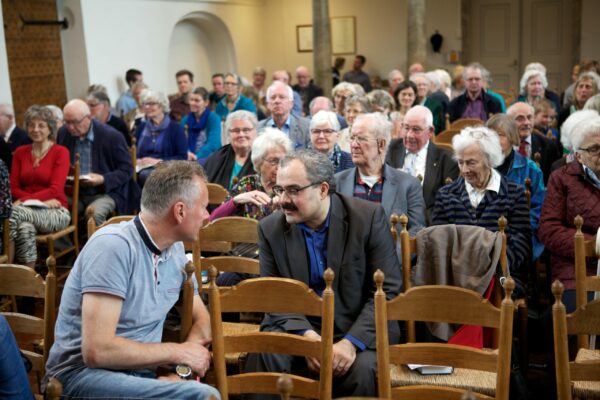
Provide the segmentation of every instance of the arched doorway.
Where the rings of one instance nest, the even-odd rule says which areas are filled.
[[[168,71],[171,77],[180,69],[187,69],[193,72],[195,76],[194,80],[197,85],[202,85],[211,90],[211,75],[218,72],[235,71],[236,65],[235,52],[232,39],[229,30],[222,20],[214,15],[203,12],[194,12],[183,17],[174,27],[169,43],[168,66]],[[173,87],[176,79],[172,79]]]

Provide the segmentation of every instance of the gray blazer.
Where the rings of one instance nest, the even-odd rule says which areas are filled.
[[[374,283],[373,274],[379,268],[385,273],[384,290],[388,299],[394,298],[400,293],[402,282],[401,267],[394,251],[394,244],[389,233],[389,223],[380,205],[334,193],[330,195],[331,201],[329,228],[327,239],[327,267],[331,267],[335,274],[333,288],[335,294],[334,333],[338,338],[349,334],[362,342],[370,349],[375,349]],[[302,230],[296,225],[287,223],[284,215],[280,210],[260,221],[258,230],[259,244],[260,272],[262,277],[281,277],[295,279],[309,284],[309,259]],[[310,329],[318,330],[318,321],[306,316],[286,314],[267,314],[262,324],[262,329],[268,331],[285,331],[289,332]],[[390,340],[397,341],[399,337],[399,326],[395,323],[390,323]]]
[[[289,139],[293,142],[294,150],[310,148],[310,133],[309,129],[310,121],[306,118],[302,117],[298,117],[290,113],[290,122]],[[273,125],[273,118],[269,118],[259,122],[257,129],[259,133],[264,130],[264,129]]]
[[[421,186],[419,180],[401,171],[397,170],[384,163],[384,179],[382,199],[382,206],[389,220],[392,213],[402,214],[406,214],[409,219],[408,229],[411,237],[414,237],[419,230],[426,226],[425,204]],[[338,172],[335,176],[336,191],[346,195],[353,196],[356,177],[357,167]],[[397,229],[400,233],[401,226],[398,223]]]

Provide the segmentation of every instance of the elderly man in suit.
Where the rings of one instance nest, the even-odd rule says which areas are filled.
[[[545,186],[552,171],[551,168],[553,162],[559,159],[561,155],[558,148],[554,142],[538,132],[534,132],[534,108],[525,102],[516,102],[507,109],[507,115],[511,116],[516,122],[520,139],[520,143],[517,151],[523,156],[535,160],[535,154],[539,152],[540,156],[539,164],[544,176]]]
[[[258,128],[259,133],[267,127],[277,128],[286,134],[292,140],[295,149],[308,148],[310,144],[309,121],[305,118],[297,116],[291,113],[294,98],[292,88],[288,85],[279,81],[274,81],[267,90],[267,106],[271,112],[271,117],[259,123]]]
[[[459,173],[458,167],[451,154],[447,151],[438,147],[430,140],[433,135],[433,117],[431,112],[427,107],[416,105],[408,111],[403,121],[403,128],[406,133],[405,139],[396,139],[391,142],[387,155],[386,162],[392,166],[420,179],[422,186],[425,203],[429,215],[434,205],[437,191],[440,187],[444,186],[447,178],[456,179]]]
[[[386,153],[390,142],[392,125],[381,113],[359,114],[353,126],[351,140],[351,152],[352,160],[356,167],[335,174],[336,189],[339,193],[360,198],[381,204],[388,218],[392,213],[405,214],[409,217],[409,231],[412,237],[425,225],[425,204],[419,180],[384,163]]]
[[[333,167],[326,155],[310,150],[302,150],[285,157],[281,162],[274,191],[279,194],[282,210],[274,213],[262,220],[259,226],[259,253],[262,277],[283,277],[303,281],[320,296],[325,286],[323,273],[328,266],[336,273],[333,284],[336,300],[334,322],[333,366],[334,372],[333,397],[348,396],[376,396],[376,368],[373,273],[379,268],[385,273],[385,291],[389,299],[397,296],[401,289],[401,270],[389,229],[389,224],[381,205],[335,193]],[[320,340],[320,321],[301,315],[267,314],[260,328],[265,331],[282,331]],[[305,363],[312,370],[318,371],[319,366],[314,359],[295,359],[291,356],[275,354],[251,354],[248,359],[247,371],[290,371],[292,364]],[[398,324],[390,324],[390,340],[399,340]]]
[[[20,146],[26,144],[30,144],[31,140],[26,132],[22,129],[16,126],[14,110],[11,104],[0,104],[0,139],[7,143],[11,153],[14,153],[15,149]],[[9,169],[10,165],[8,165]]]
[[[110,126],[101,123],[93,119],[88,105],[83,100],[75,99],[67,103],[64,109],[64,126],[59,130],[57,143],[69,148],[72,163],[77,152],[80,156],[81,174],[87,177],[81,180],[79,200],[82,207],[94,206],[94,218],[97,224],[103,223],[112,212],[116,211],[120,214],[130,214],[139,207],[140,188],[133,180],[134,169],[128,147],[122,134]]]

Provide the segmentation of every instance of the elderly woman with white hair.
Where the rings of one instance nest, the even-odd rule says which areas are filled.
[[[572,129],[570,136],[570,140],[575,156],[575,160],[558,169],[552,173],[549,180],[544,204],[542,209],[539,232],[539,237],[551,254],[552,274],[552,280],[558,279],[564,284],[566,289],[563,299],[568,312],[572,312],[575,308],[575,290],[574,245],[573,238],[576,231],[574,220],[579,214],[583,219],[582,231],[586,240],[591,239],[597,232],[600,222],[600,116],[596,115],[579,121]],[[587,275],[595,275],[597,262],[595,258],[587,258]]]
[[[351,96],[358,94],[356,87],[352,83],[346,82],[341,82],[332,89],[332,96],[334,100],[335,112],[339,115],[344,115],[344,110],[346,99]]]
[[[523,74],[520,81],[520,94],[516,101],[525,102],[533,106],[533,105],[537,100],[545,98],[551,101],[557,113],[560,111],[560,99],[554,93],[554,97],[546,90],[548,86],[548,81],[545,72],[538,69],[528,69]]]
[[[138,181],[142,187],[147,178],[153,170],[155,165],[164,160],[187,160],[187,140],[183,130],[180,125],[169,117],[169,102],[167,98],[163,93],[147,89],[141,93],[141,99],[145,113],[145,121],[140,124],[136,130],[135,135],[137,142],[137,163],[136,167],[139,172]]]
[[[560,141],[562,145],[564,156],[552,163],[551,168],[551,172],[575,160],[575,154],[573,153],[573,149],[571,141],[571,133],[576,125],[580,122],[598,116],[600,112],[590,109],[583,109],[585,110],[580,110],[573,113],[567,118],[561,126],[560,133]]]
[[[255,173],[251,160],[251,153],[252,145],[257,135],[257,131],[258,121],[255,113],[243,110],[233,112],[228,115],[225,121],[225,131],[229,138],[229,144],[223,146],[209,156],[204,165],[207,179],[209,183],[216,183],[227,189],[231,189],[236,182],[241,178]]]
[[[558,122],[559,126],[572,114],[578,110],[582,110],[589,99],[600,92],[600,77],[596,72],[588,71],[580,74],[574,86],[574,93],[572,102],[561,110],[558,116]]]
[[[431,218],[433,225],[451,224],[480,226],[494,232],[499,230],[498,220],[502,215],[509,221],[505,231],[508,238],[507,254],[510,273],[517,283],[515,296],[522,298],[525,294],[523,279],[527,277],[531,250],[531,228],[529,216],[529,209],[523,186],[510,181],[495,169],[503,163],[504,157],[498,134],[485,127],[464,128],[459,135],[454,136],[452,143],[456,159],[462,176],[438,191]]]
[[[412,237],[426,225],[425,205],[420,180],[385,163],[386,155],[391,138],[392,123],[380,113],[359,114],[354,123],[351,138],[351,149],[352,161],[356,167],[335,174],[336,191],[342,194],[360,198],[381,204],[388,218],[394,213],[407,215],[409,219],[408,229]],[[398,226],[398,232],[402,227]]]
[[[315,150],[327,155],[333,165],[335,173],[354,167],[350,153],[343,151],[337,143],[340,135],[340,125],[336,115],[334,112],[321,110],[313,116],[310,122],[310,133],[311,147]]]

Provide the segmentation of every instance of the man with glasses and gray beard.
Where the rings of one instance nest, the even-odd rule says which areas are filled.
[[[284,158],[280,163],[276,186],[272,188],[278,195],[282,209],[263,219],[259,226],[259,253],[262,276],[290,278],[303,281],[320,296],[325,288],[324,272],[329,266],[335,274],[333,288],[336,298],[333,355],[333,397],[350,396],[377,396],[374,305],[373,300],[375,289],[373,274],[379,268],[385,273],[384,289],[389,299],[397,296],[402,286],[401,269],[389,231],[390,227],[382,207],[374,203],[335,193],[333,166],[326,155],[312,150],[301,150]],[[320,319],[297,315],[266,314],[261,330],[292,333],[320,340]],[[290,371],[293,365],[304,363],[311,371],[318,372],[319,362],[313,358],[299,359],[292,356],[275,354],[251,354],[248,359],[246,371]],[[399,340],[399,325],[390,324],[390,341]]]

